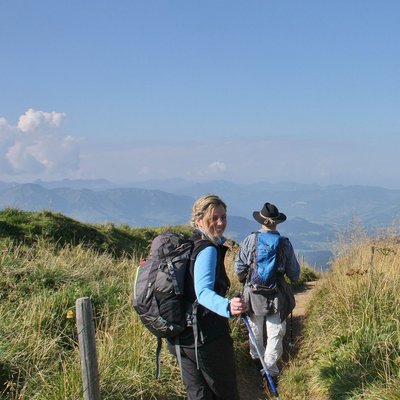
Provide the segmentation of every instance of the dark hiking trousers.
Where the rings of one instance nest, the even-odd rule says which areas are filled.
[[[197,369],[195,351],[194,347],[181,346],[182,370],[183,381],[187,391],[188,400],[239,400],[239,396],[237,388],[235,362],[235,358],[232,341],[230,337],[223,336],[212,341],[198,346],[198,355],[199,369]],[[174,346],[168,343],[169,350],[176,356]]]

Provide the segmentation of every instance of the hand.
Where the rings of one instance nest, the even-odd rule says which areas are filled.
[[[247,310],[247,306],[244,300],[243,296],[240,295],[240,297],[235,297],[230,300],[230,312],[232,316],[240,315],[241,314],[246,312]]]

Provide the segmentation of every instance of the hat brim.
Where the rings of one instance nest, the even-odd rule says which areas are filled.
[[[254,211],[253,214],[253,218],[258,222],[263,225],[268,226],[265,222],[268,221],[263,217],[261,216],[259,211]],[[284,222],[287,218],[285,214],[281,213],[279,213],[277,217],[273,218],[270,217],[269,219],[274,221],[274,223],[278,224]]]

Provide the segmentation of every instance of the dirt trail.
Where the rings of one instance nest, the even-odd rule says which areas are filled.
[[[308,282],[303,290],[295,293],[296,302],[296,306],[293,312],[292,324],[289,317],[287,321],[287,331],[284,340],[284,354],[282,360],[284,364],[289,358],[294,358],[298,348],[297,344],[300,338],[301,338],[306,308],[316,282]],[[261,377],[252,364],[249,364],[247,370],[240,373],[239,371],[239,390],[241,400],[266,400],[266,395],[262,387],[262,381]],[[288,346],[292,342],[294,346]]]

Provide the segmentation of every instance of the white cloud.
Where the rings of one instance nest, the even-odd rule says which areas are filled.
[[[226,165],[224,162],[218,161],[214,161],[208,165],[208,172],[212,174],[226,171]]]
[[[3,178],[10,175],[14,178],[24,178],[28,179],[65,177],[71,172],[79,170],[79,149],[77,139],[71,136],[63,135],[61,129],[66,113],[36,111],[30,108],[25,114],[21,115],[16,126],[10,126],[4,118],[0,118],[0,173]]]
[[[20,116],[19,121],[17,127],[20,131],[25,132],[51,131],[60,127],[62,123],[65,118],[65,113],[53,112],[36,111],[32,109],[28,109],[26,113]]]
[[[5,157],[9,163],[12,168],[12,170],[15,174],[19,174],[27,172],[34,174],[42,173],[46,167],[34,157],[32,153],[34,153],[34,146],[26,144],[21,141],[16,141],[8,150]]]

